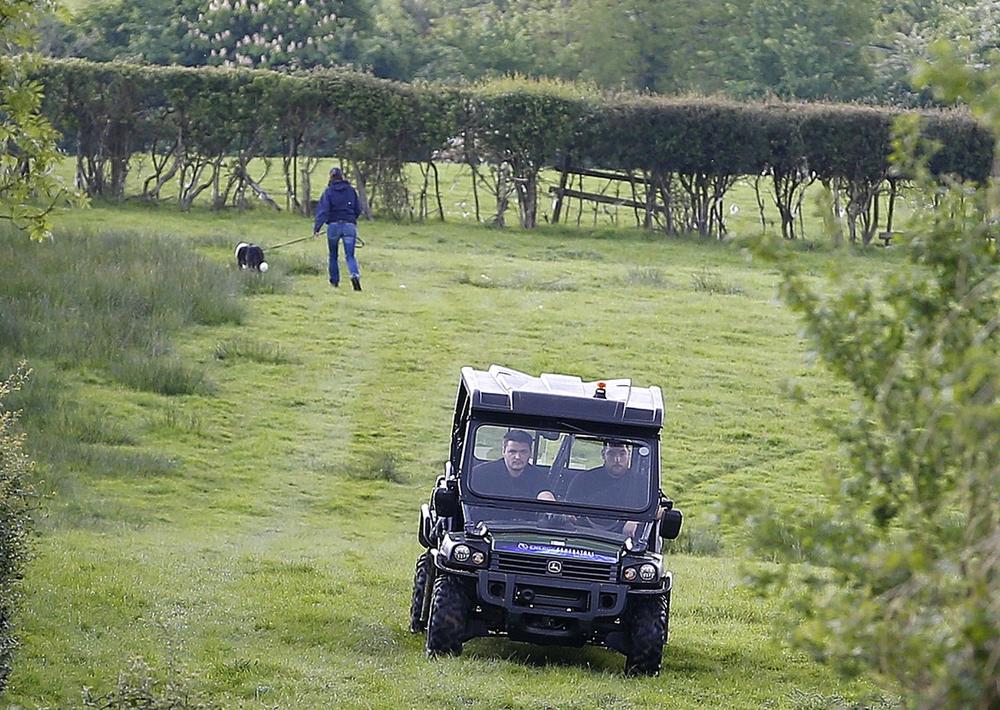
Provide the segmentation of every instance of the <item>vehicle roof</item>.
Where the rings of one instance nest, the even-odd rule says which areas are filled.
[[[544,373],[537,377],[515,370],[494,364],[486,371],[462,367],[462,382],[468,394],[472,410],[482,412],[498,412],[648,427],[660,429],[663,421],[663,403],[661,389],[656,386],[643,387],[633,386],[630,379],[608,379],[585,382],[578,376]],[[606,398],[594,397],[600,383],[604,384]]]

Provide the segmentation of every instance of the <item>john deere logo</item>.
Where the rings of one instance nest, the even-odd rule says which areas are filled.
[[[557,560],[550,560],[547,565],[547,569],[548,573],[553,574],[561,574],[562,570],[562,563]]]

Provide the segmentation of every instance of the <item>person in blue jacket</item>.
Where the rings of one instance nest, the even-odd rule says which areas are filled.
[[[329,254],[329,282],[334,287],[339,287],[340,275],[338,261],[338,243],[342,239],[344,243],[345,257],[353,289],[361,292],[360,272],[355,255],[355,249],[357,238],[357,219],[362,210],[356,190],[344,178],[341,167],[335,167],[330,170],[329,183],[318,204],[315,217],[314,234],[319,237],[323,224],[327,224],[327,235]]]

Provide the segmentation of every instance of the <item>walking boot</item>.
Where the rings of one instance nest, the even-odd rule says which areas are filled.
[[[352,276],[351,281],[354,291],[361,291],[362,289],[360,280],[360,276]]]

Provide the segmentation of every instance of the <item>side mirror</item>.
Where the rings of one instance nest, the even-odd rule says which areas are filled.
[[[660,534],[663,539],[673,540],[677,538],[681,530],[683,519],[681,511],[676,509],[670,509],[665,511],[660,522]]]
[[[457,491],[446,488],[438,488],[434,490],[433,499],[433,506],[436,513],[439,517],[455,517],[459,512],[459,501]]]

